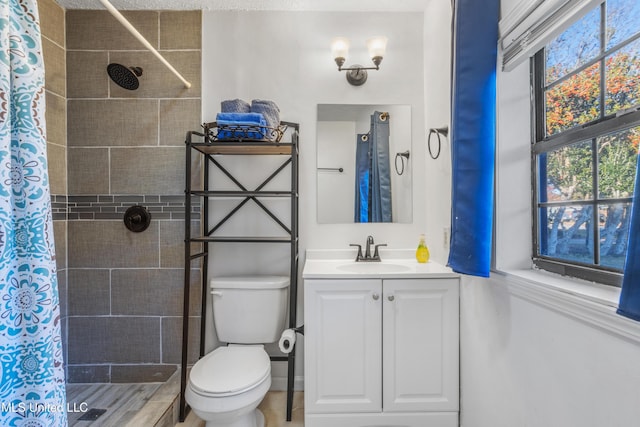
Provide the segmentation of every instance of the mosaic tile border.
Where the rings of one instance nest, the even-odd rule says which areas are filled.
[[[152,215],[152,219],[163,220],[181,220],[185,218],[184,208],[185,204],[184,196],[167,195],[59,195],[51,195],[53,220],[122,220],[124,212],[132,205],[144,205]],[[194,197],[191,202],[191,218],[195,220],[200,219],[200,197]]]

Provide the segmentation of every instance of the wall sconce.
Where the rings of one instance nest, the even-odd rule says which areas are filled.
[[[348,82],[352,85],[359,86],[365,83],[367,79],[367,70],[379,70],[379,66],[384,56],[388,38],[380,36],[367,39],[367,46],[369,55],[375,66],[373,67],[365,67],[356,64],[350,67],[342,68],[348,55],[349,45],[349,40],[343,37],[337,37],[332,40],[331,48],[333,57],[338,67],[338,71],[347,71],[346,76]]]

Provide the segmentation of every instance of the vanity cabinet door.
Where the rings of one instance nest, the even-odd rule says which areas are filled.
[[[382,343],[382,292],[382,282],[377,279],[363,279],[359,280],[305,280],[305,409],[307,413],[341,413],[380,412],[382,407],[381,384],[382,355],[380,350]]]
[[[459,387],[458,375],[459,343],[459,309],[458,296],[459,292],[458,279],[403,279],[403,280],[383,280],[383,362],[383,407],[385,412],[442,411],[457,411]]]

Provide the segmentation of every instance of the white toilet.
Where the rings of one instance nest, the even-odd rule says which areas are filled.
[[[210,284],[213,303],[212,307],[215,327],[219,340],[230,344],[219,347],[199,360],[191,369],[185,393],[185,399],[196,415],[206,422],[206,427],[264,427],[264,417],[257,407],[271,386],[270,359],[262,344],[278,341],[285,325],[289,278],[281,276],[246,276],[242,277],[223,277],[213,278]]]

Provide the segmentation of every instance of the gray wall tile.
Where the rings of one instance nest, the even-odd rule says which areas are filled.
[[[54,132],[67,140],[68,170],[67,183],[71,213],[68,225],[68,314],[68,379],[77,382],[111,381],[116,382],[155,381],[171,374],[180,361],[183,272],[183,221],[169,220],[183,214],[182,208],[164,199],[174,194],[183,202],[184,178],[184,137],[188,129],[199,130],[201,115],[201,12],[125,11],[124,15],[194,85],[189,90],[106,11],[70,10],[66,13],[67,47],[67,95],[69,99],[66,111],[68,128]],[[107,62],[141,66],[144,70],[138,91],[128,91],[113,84],[106,74]],[[147,204],[152,211],[152,225],[143,233],[130,233],[122,223],[122,213],[129,204]],[[200,310],[201,288],[199,274],[193,273],[191,311],[196,317]],[[190,329],[192,363],[197,359],[199,320],[194,317]],[[194,156],[194,176],[200,169],[199,156]],[[136,198],[122,205],[120,200],[128,195]],[[200,178],[191,180],[200,187]],[[109,220],[95,218],[109,215]],[[63,121],[57,115],[52,121]]]
[[[66,221],[54,221],[53,224],[54,232],[54,236],[56,259],[56,265],[58,270],[67,269],[67,226]]]
[[[68,316],[89,315],[107,315],[111,314],[110,305],[110,272],[106,269],[68,269],[68,295],[69,307]]]
[[[67,372],[66,381],[69,383],[106,383],[110,382],[110,365],[67,365]]]
[[[145,50],[146,48],[117,21],[108,11],[100,10],[68,10],[66,14],[67,42],[67,49],[104,50]],[[156,48],[158,47],[158,12],[150,11],[122,11],[123,16]]]
[[[67,98],[108,98],[108,91],[109,77],[107,73],[107,66],[109,62],[108,52],[104,51],[69,51],[67,54]]]
[[[41,26],[41,31],[43,36],[48,38],[63,47],[65,46],[65,14],[63,9],[53,0],[38,0],[38,8]]]
[[[148,365],[136,365],[111,365],[111,383],[118,383],[151,382],[166,382],[177,369],[177,365],[164,365],[160,364]]]
[[[158,100],[68,100],[68,113],[70,118],[68,122],[68,146],[125,146],[158,145]]]
[[[166,268],[184,268],[184,240],[185,234],[184,225],[184,221],[160,221],[160,253],[161,267]],[[192,237],[200,235],[200,225],[199,221],[191,221]],[[195,253],[202,250],[201,244],[192,243],[191,253]]]
[[[169,316],[181,316],[183,308],[184,269],[117,269],[112,271],[112,315]],[[198,274],[193,274],[191,286],[190,309],[194,316],[200,313],[200,302],[201,288],[199,284]]]
[[[68,317],[69,327],[69,364],[119,363],[160,363],[160,319],[156,317]]]
[[[135,268],[158,267],[159,263],[158,246],[158,229],[157,222],[152,221],[148,229],[141,233],[134,233],[126,229],[122,221],[99,221],[70,221],[68,226],[69,234],[69,268],[124,268],[128,267]]]
[[[80,148],[70,147],[68,150],[68,190],[69,194],[99,194],[109,193],[109,151],[105,148]]]
[[[49,183],[51,194],[66,194],[67,190],[67,157],[66,148],[63,146],[47,143],[47,159]]]
[[[45,59],[45,89],[53,92],[61,96],[65,96],[66,90],[66,74],[65,49],[43,37],[42,42],[43,56]]]
[[[182,339],[182,317],[167,317],[162,319],[162,363],[181,363]],[[194,363],[199,359],[200,321],[200,317],[189,317],[189,340],[188,363]]]
[[[111,148],[110,174],[111,178],[111,194],[117,194],[167,194],[176,195],[184,192],[184,148],[172,147],[147,147],[143,148]]]
[[[65,98],[52,92],[48,91],[46,93],[46,114],[45,112],[47,131],[47,141],[62,146],[67,146],[66,121],[67,115],[66,102]]]
[[[201,11],[164,11],[160,13],[160,49],[201,49],[201,33],[202,15]]]
[[[65,318],[68,315],[67,310],[68,306],[67,299],[68,301],[67,292],[67,272],[66,268],[61,270],[57,270],[57,275],[58,293],[60,313],[61,318]],[[64,339],[62,343],[66,342]]]
[[[201,130],[201,99],[169,99],[160,101],[160,145],[175,146],[184,147],[185,137],[187,131],[197,131]]]
[[[150,52],[115,51],[110,53],[110,61],[129,66],[138,66],[143,68],[143,75],[139,78],[140,86],[137,90],[131,91],[120,87],[111,81],[110,88],[111,97],[140,98],[187,98],[200,97],[201,87],[200,79],[201,73],[200,69],[201,55],[200,51],[164,51],[160,52],[171,65],[187,80],[193,85],[188,90],[181,81]]]

